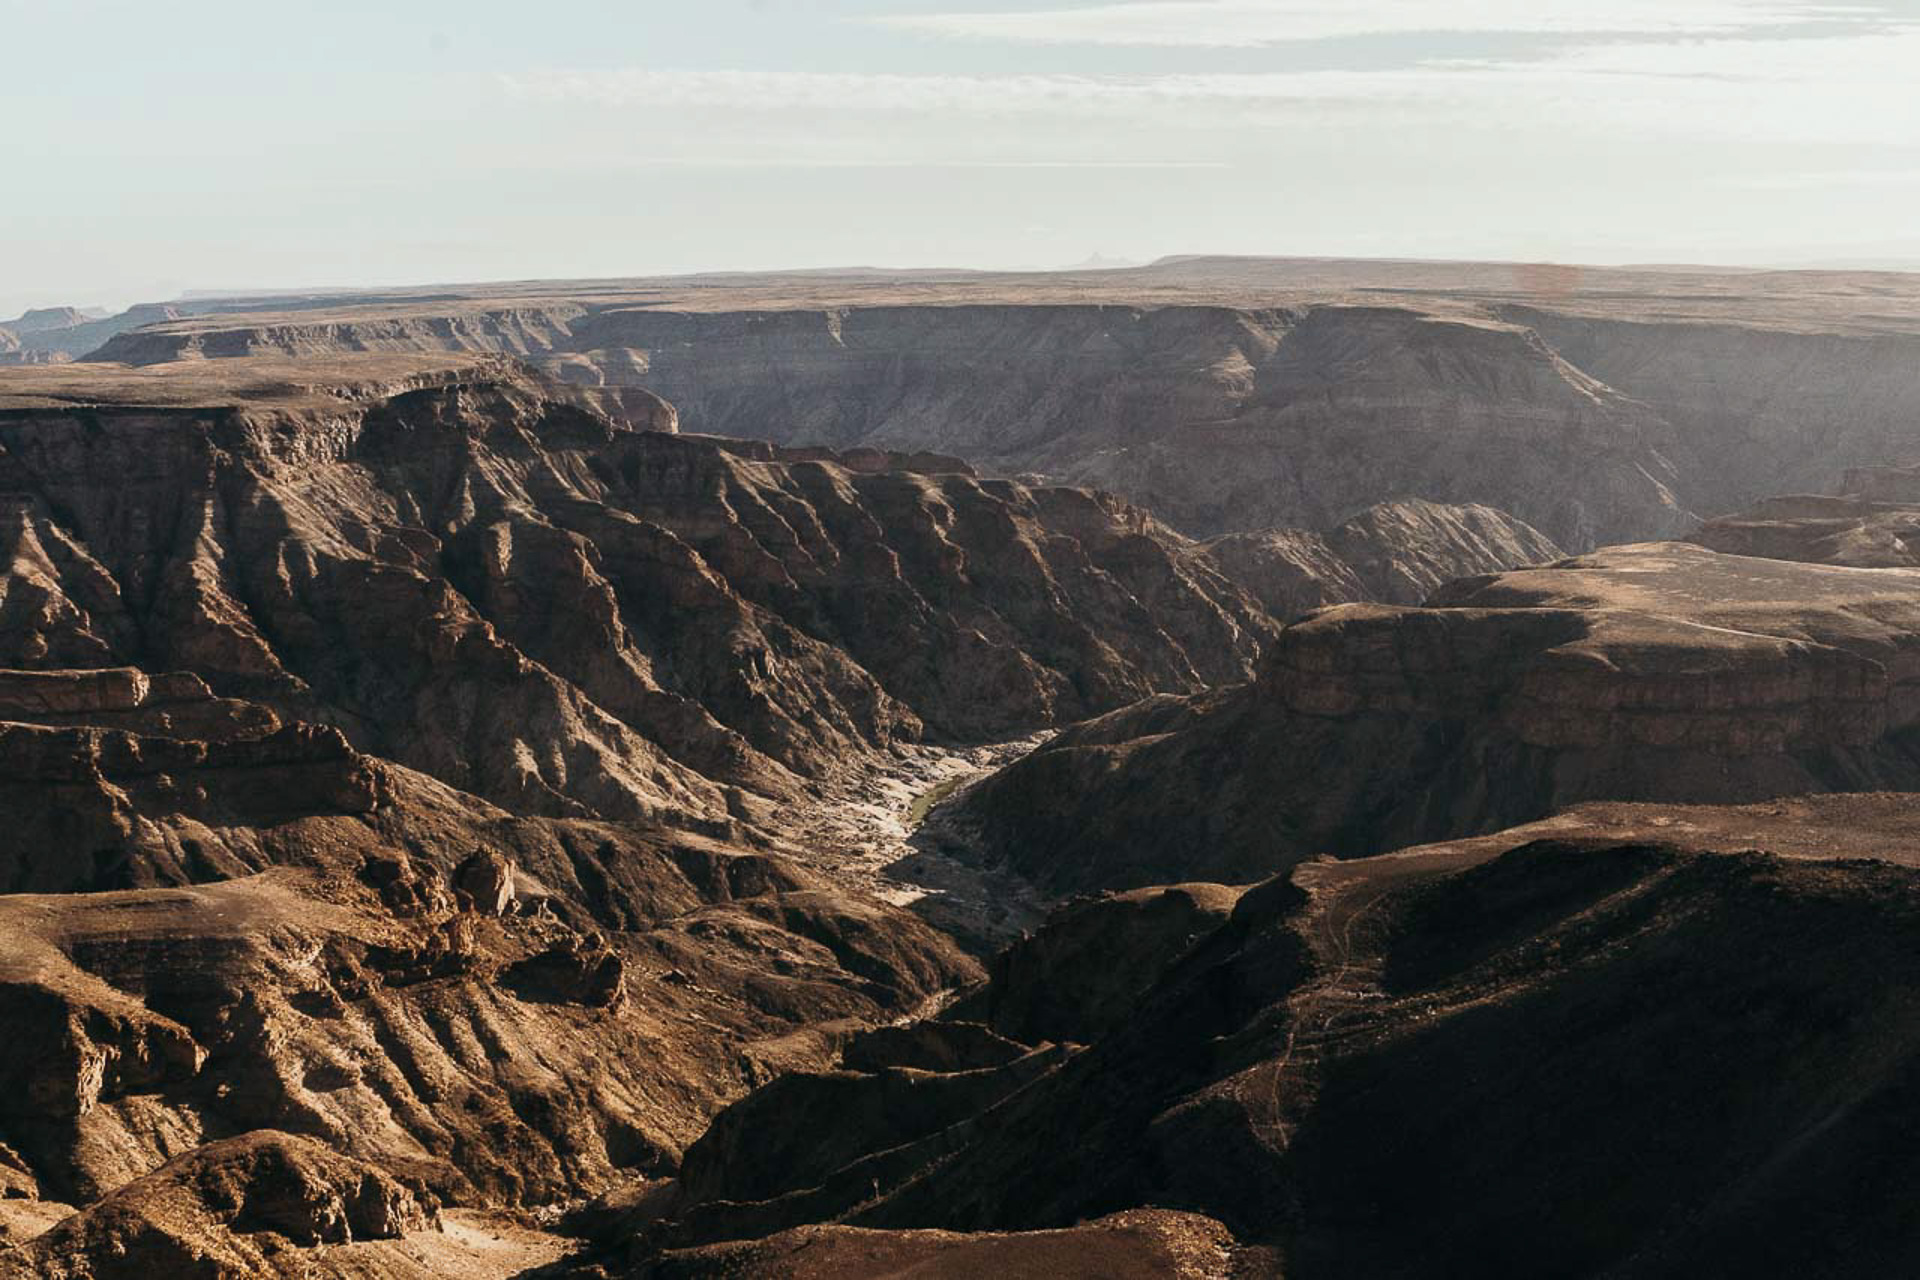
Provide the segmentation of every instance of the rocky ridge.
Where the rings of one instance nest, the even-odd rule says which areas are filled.
[[[949,460],[784,455],[772,446],[630,428],[671,424],[670,410],[627,391],[616,417],[498,361],[446,371],[443,364],[361,362],[336,373],[244,362],[165,367],[128,378],[104,403],[69,400],[103,380],[56,379],[0,410],[0,525],[12,566],[0,594],[0,636],[12,666],[55,669],[129,666],[197,674],[215,693],[260,703],[282,719],[336,726],[357,749],[409,765],[522,813],[747,821],[758,797],[780,797],[858,755],[922,736],[1007,737],[1164,690],[1188,690],[1247,674],[1272,623],[1240,589],[1114,499],[978,479]],[[195,401],[198,369],[232,375],[235,402]]]
[[[1345,863],[1313,863],[1242,893],[1142,972],[1110,973],[1103,956],[1128,950],[1130,909],[1113,914],[1101,955],[1050,943],[1062,920],[1035,935],[1048,982],[1104,988],[1133,1007],[1037,1076],[1018,1090],[965,1094],[991,1067],[922,1063],[906,1096],[902,1070],[873,1064],[774,1085],[790,1094],[836,1082],[830,1147],[799,1140],[756,1165],[757,1186],[717,1194],[687,1182],[605,1229],[615,1258],[632,1232],[671,1259],[731,1257],[739,1275],[774,1275],[810,1220],[903,1253],[928,1232],[1047,1232],[1132,1203],[1200,1215],[1222,1228],[1213,1274],[1280,1275],[1683,1275],[1826,1267],[1844,1221],[1848,1264],[1899,1272],[1915,1262],[1902,1198],[1909,1163],[1894,1154],[1914,1063],[1898,1027],[1910,1000],[1916,849],[1899,822],[1904,796],[1712,810],[1615,805],[1576,811],[1540,827]],[[977,1040],[973,1024],[952,1019],[919,1025],[923,1042]],[[766,1235],[760,1251],[694,1241]],[[1027,1028],[1036,1041],[1071,1030],[1042,1020]],[[1752,852],[1780,837],[1793,856]],[[847,1258],[845,1275],[886,1275]]]
[[[1203,553],[1229,577],[1245,585],[1273,617],[1289,621],[1323,606],[1346,603],[1421,604],[1437,588],[1453,579],[1559,560],[1565,554],[1540,532],[1502,512],[1483,506],[1451,506],[1412,499],[1378,504],[1324,534],[1287,528],[1225,535],[1203,543]]]
[[[0,786],[10,821],[0,840],[0,995],[12,1034],[0,1058],[0,1224],[18,1232],[0,1273],[433,1273],[417,1259],[457,1250],[433,1227],[435,1211],[531,1211],[674,1169],[723,1104],[796,1068],[822,1068],[859,1029],[906,1018],[981,979],[979,964],[941,933],[790,842],[783,815],[851,770],[935,738],[1028,731],[1148,692],[1245,676],[1275,624],[1187,543],[1112,497],[981,479],[950,457],[801,450],[675,433],[672,409],[639,391],[565,391],[507,361],[375,357],[340,363],[206,362],[103,376],[70,364],[0,384]]]

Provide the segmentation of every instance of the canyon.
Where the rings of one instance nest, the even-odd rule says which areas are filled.
[[[0,376],[0,855],[0,1276],[1445,1276],[1904,1273],[1917,1263],[1905,1147],[1920,884],[1920,474],[1912,466],[1920,286],[1901,276],[1182,258],[1134,269],[1022,277],[946,272],[710,277],[180,301],[165,312],[23,316]]]

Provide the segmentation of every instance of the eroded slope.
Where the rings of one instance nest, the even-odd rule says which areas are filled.
[[[775,1157],[755,1171],[761,1187],[713,1194],[683,1180],[678,1198],[608,1231],[659,1243],[760,1234],[806,1219],[871,1228],[1018,1231],[1060,1227],[1131,1204],[1203,1213],[1271,1253],[1259,1275],[1676,1275],[1848,1271],[1896,1273],[1914,1266],[1910,1162],[1900,1153],[1917,1059],[1907,1025],[1919,977],[1912,960],[1920,887],[1912,867],[1846,859],[1851,849],[1915,860],[1913,840],[1893,835],[1908,799],[1888,796],[1809,810],[1678,811],[1620,806],[1570,815],[1545,828],[1346,863],[1317,863],[1239,895],[1228,916],[1161,954],[1156,974],[1107,978],[1133,1009],[1106,1027],[1030,1026],[1033,1039],[1071,1035],[1085,1044],[1016,1089],[964,1095],[1001,1066],[851,1062],[839,1074],[782,1081],[788,1095],[832,1084],[834,1168]],[[1102,982],[1100,963],[1074,948],[1046,947],[1048,977],[1068,986]],[[1726,841],[1775,833],[1815,848],[1819,861],[1742,851]],[[924,1042],[977,1040],[973,1023],[922,1023]],[[1110,917],[1109,944],[1124,952],[1130,937],[1126,910]],[[752,1115],[752,1097],[714,1126]]]
[[[26,668],[128,667],[197,673],[218,692],[256,699],[288,717],[337,725],[355,745],[523,812],[643,818],[672,814],[722,822],[749,816],[743,793],[777,797],[855,756],[920,736],[1004,737],[1164,691],[1244,675],[1270,625],[1259,607],[1170,536],[1110,499],[980,480],[950,461],[778,454],[770,447],[628,428],[671,423],[671,411],[628,395],[617,418],[496,361],[446,369],[388,362],[290,367],[235,361],[18,384],[0,426],[0,535],[10,556],[0,596],[0,662]]]

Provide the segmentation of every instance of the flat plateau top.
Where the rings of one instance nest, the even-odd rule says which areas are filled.
[[[170,362],[139,367],[105,363],[73,363],[0,368],[0,411],[25,411],[95,406],[170,409],[222,408],[244,403],[303,407],[387,393],[409,386],[449,381],[474,372],[500,368],[500,356],[434,352],[353,354],[294,360],[276,356]]]
[[[220,308],[153,326],[155,332],[200,333],[271,324],[323,324],[351,320],[437,317],[516,308],[578,307],[594,312],[638,308],[691,312],[769,311],[912,306],[1059,306],[1063,305],[1285,307],[1327,304],[1398,306],[1450,315],[1513,306],[1616,320],[1709,323],[1815,332],[1920,335],[1920,273],[1833,270],[1765,271],[1702,267],[1591,267],[1553,264],[1268,258],[1199,257],[1170,259],[1144,267],[1094,271],[1010,272],[853,270],[560,281],[527,281],[339,293],[260,296],[197,304]]]

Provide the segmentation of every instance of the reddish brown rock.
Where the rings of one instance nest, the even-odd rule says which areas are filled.
[[[283,716],[338,725],[359,751],[399,761],[524,813],[727,824],[753,809],[741,792],[780,798],[854,757],[918,735],[1006,736],[1168,690],[1247,675],[1271,625],[1260,608],[1162,529],[1132,533],[1135,517],[1117,501],[987,481],[927,459],[788,457],[767,446],[648,431],[504,362],[370,358],[305,366],[240,360],[66,379],[47,373],[0,390],[0,489],[11,495],[14,563],[0,597],[0,660],[18,668],[102,667],[192,671],[224,697],[256,700]]]
[[[1434,590],[1453,579],[1551,562],[1564,556],[1560,549],[1533,528],[1489,506],[1450,506],[1415,499],[1375,505],[1325,534],[1286,528],[1225,535],[1202,544],[1204,553],[1232,579],[1246,586],[1274,617],[1290,620],[1327,605],[1362,602],[1406,605],[1423,603]]]
[[[479,850],[458,866],[454,874],[455,886],[473,909],[487,915],[500,916],[508,914],[517,899],[513,868],[505,858],[493,850]]]
[[[1920,580],[1910,571],[1836,568],[1718,554],[1690,544],[1647,544],[1447,586],[1425,610],[1356,605],[1325,610],[1287,629],[1271,647],[1263,676],[1247,686],[1186,699],[1154,699],[1074,728],[969,792],[954,813],[1030,877],[1061,890],[1124,887],[1198,875],[1240,883],[1321,853],[1355,857],[1415,841],[1499,828],[1593,798],[1726,803],[1804,792],[1920,787],[1920,766],[1905,743],[1920,714]]]
[[[316,1246],[391,1239],[437,1227],[434,1198],[308,1138],[265,1130],[208,1144],[123,1187],[19,1249],[0,1253],[0,1268],[45,1277],[105,1279],[163,1276],[222,1278],[226,1276],[311,1273],[312,1262],[297,1255]]]
[[[801,1238],[831,1257],[852,1242],[797,1223],[906,1233],[953,1232],[986,1248],[1001,1233],[1066,1229],[1116,1205],[1152,1205],[1209,1216],[1233,1233],[1242,1274],[1301,1276],[1602,1273],[1674,1278],[1727,1267],[1763,1273],[1830,1266],[1898,1274],[1916,1259],[1905,1207],[1912,1171],[1899,1154],[1917,1062],[1903,1034],[1920,912],[1920,848],[1910,830],[1911,797],[1880,795],[1728,809],[1599,805],[1509,833],[1347,862],[1316,862],[1241,894],[1230,915],[1163,959],[1123,1017],[1033,1081],[914,1137],[901,1134],[901,1081],[882,1074],[833,1078],[832,1138],[765,1149],[749,1184],[681,1181],[680,1200],[605,1237],[664,1266],[798,1258]],[[732,1108],[703,1143],[717,1140],[804,1086],[783,1080]],[[1035,949],[1022,982],[1080,982],[1083,956]],[[1119,914],[1106,942],[1123,953],[1134,938]],[[936,1079],[913,1078],[920,1096],[941,1096]],[[947,1097],[976,1072],[946,1074]],[[1751,853],[1780,839],[1792,856]],[[1905,865],[1850,859],[1856,848]]]

